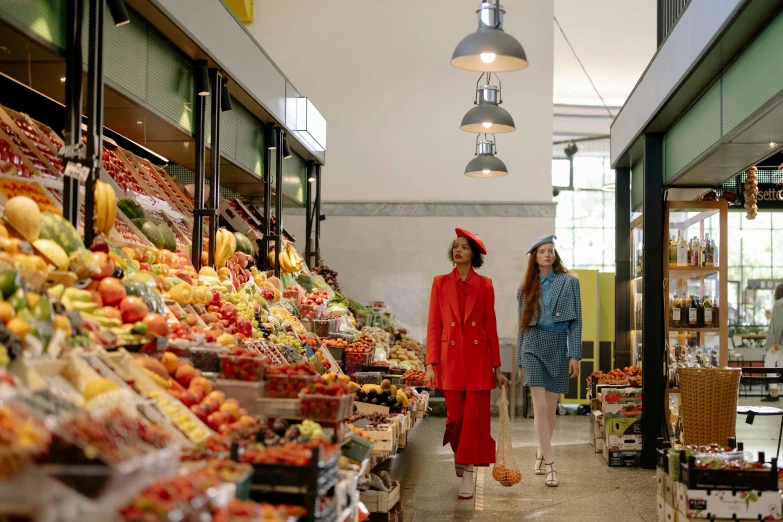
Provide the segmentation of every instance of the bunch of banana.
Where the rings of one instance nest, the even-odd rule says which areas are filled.
[[[115,193],[110,185],[97,179],[95,186],[95,217],[94,224],[96,229],[100,232],[108,236],[114,226],[117,206]]]
[[[294,272],[300,272],[304,267],[304,259],[301,258],[295,248],[292,247],[290,243],[286,246],[286,251],[289,259],[294,267]]]
[[[301,271],[304,266],[304,261],[289,244],[281,252],[279,256],[280,262],[280,268],[283,273],[293,273]],[[269,265],[274,268],[275,266],[275,251],[273,250],[268,255]]]
[[[225,266],[228,259],[236,250],[236,239],[233,233],[230,232],[224,228],[219,228],[216,235],[215,256],[215,262],[216,266],[221,267]]]

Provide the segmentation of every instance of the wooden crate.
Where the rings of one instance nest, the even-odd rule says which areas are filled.
[[[365,505],[369,512],[374,513],[387,513],[399,502],[401,486],[398,482],[396,486],[391,492],[370,491],[362,492],[360,494],[360,501]]]
[[[393,453],[396,449],[397,445],[397,441],[393,427],[389,425],[386,430],[380,431],[370,431],[366,433],[375,441],[375,446],[374,451],[381,452],[389,452]]]

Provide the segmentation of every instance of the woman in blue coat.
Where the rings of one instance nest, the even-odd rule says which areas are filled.
[[[538,475],[545,475],[545,485],[557,488],[558,480],[551,444],[551,439],[554,429],[559,396],[569,391],[569,379],[577,376],[582,353],[582,319],[579,280],[569,273],[555,249],[555,235],[546,235],[537,239],[528,250],[529,259],[526,273],[518,294],[519,333],[517,343],[516,363],[519,369],[519,376],[524,385],[530,387],[534,408],[534,424],[539,445],[534,472]]]

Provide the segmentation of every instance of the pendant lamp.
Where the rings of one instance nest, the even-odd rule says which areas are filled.
[[[508,72],[523,69],[528,66],[526,54],[521,44],[512,36],[503,31],[502,22],[504,11],[498,0],[484,0],[477,11],[479,18],[479,26],[477,31],[467,36],[457,45],[451,60],[451,64],[460,69],[482,72]]]
[[[465,114],[460,125],[460,129],[467,132],[480,133],[503,133],[515,131],[515,125],[512,117],[509,112],[499,106],[502,101],[499,88],[489,84],[491,77],[491,73],[487,73],[487,84],[477,88],[476,105]]]
[[[476,157],[469,162],[465,170],[465,176],[480,178],[487,178],[500,177],[508,175],[508,170],[504,163],[500,159],[495,156],[496,152],[495,142],[485,134],[483,140],[477,135],[476,144]]]

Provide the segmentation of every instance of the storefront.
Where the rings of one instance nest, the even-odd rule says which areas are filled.
[[[775,224],[778,216],[764,209],[770,199],[777,203],[777,174],[763,174],[776,159],[783,143],[782,109],[783,79],[771,64],[783,45],[783,18],[776,3],[754,2],[692,3],[685,9],[612,126],[612,163],[617,175],[617,314],[616,353],[631,363],[641,362],[644,375],[644,414],[647,420],[644,425],[644,467],[655,467],[656,438],[663,436],[675,442],[679,436],[677,367],[720,367],[762,363],[755,352],[743,361],[739,342],[759,340],[750,336],[771,301],[769,288],[779,276],[774,265]],[[754,331],[759,337],[767,327]]]

